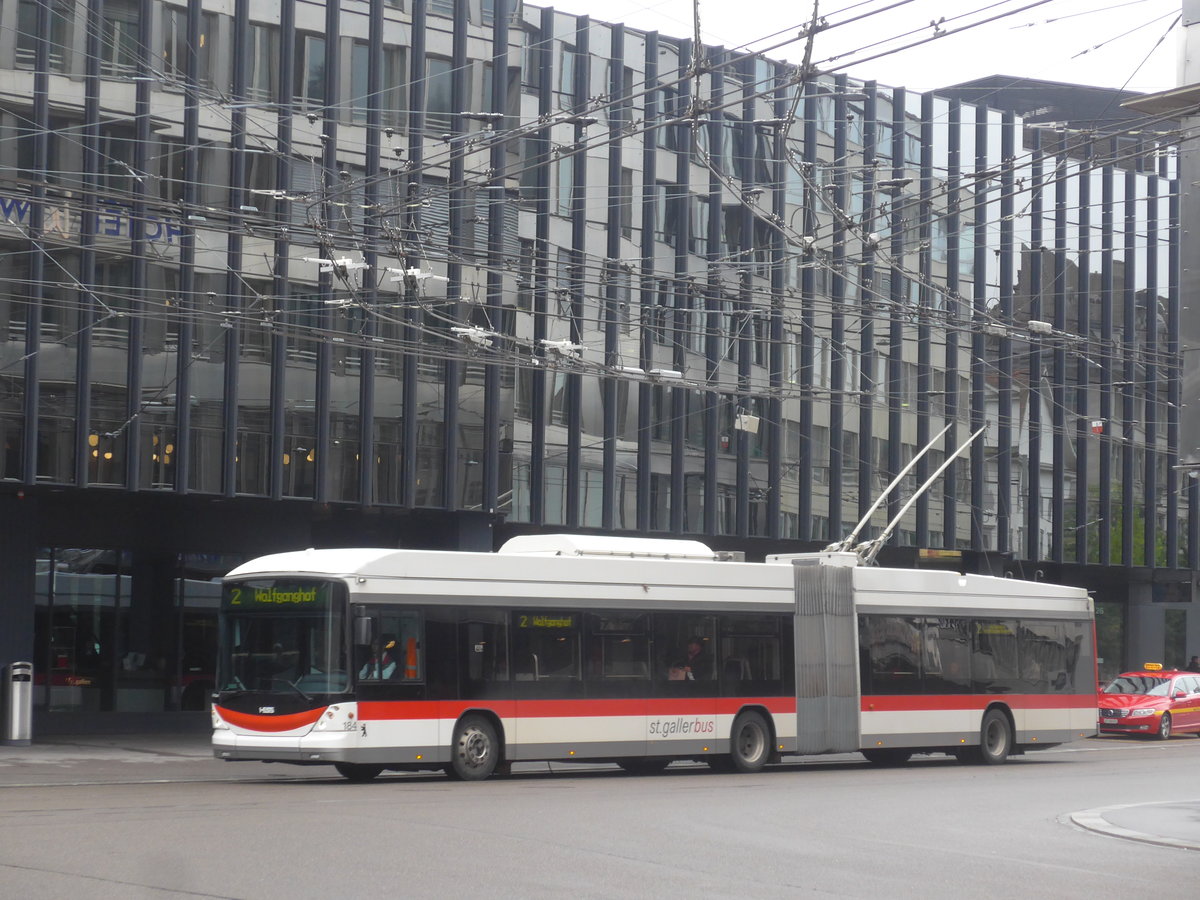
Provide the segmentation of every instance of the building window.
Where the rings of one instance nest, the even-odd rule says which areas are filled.
[[[430,127],[449,128],[452,111],[452,60],[431,56],[426,60],[426,113],[427,123]]]
[[[575,47],[565,44],[560,46],[560,61],[558,74],[557,89],[561,106],[568,108],[572,105],[575,88],[575,72],[579,60]]]
[[[690,252],[700,255],[706,255],[708,251],[708,234],[710,214],[710,203],[708,199],[692,195],[689,199],[691,209]]]
[[[375,102],[369,91],[370,75],[370,47],[366,41],[355,41],[353,44],[351,62],[351,86],[348,104],[353,122],[362,123],[367,121],[369,111]]]
[[[325,41],[323,37],[311,34],[297,33],[294,77],[295,103],[297,107],[303,109],[323,105],[325,101]]]
[[[279,31],[276,26],[260,24],[251,24],[246,65],[247,76],[245,94],[250,99],[272,102],[276,100],[278,95]]]
[[[367,122],[368,112],[377,102],[381,124],[394,126],[399,125],[406,106],[404,74],[404,51],[397,47],[383,47],[381,59],[382,65],[380,86],[377,98],[371,98],[369,88],[370,63],[369,44],[365,41],[354,41],[351,64],[351,88],[348,104],[353,122],[362,123]]]
[[[188,62],[187,10],[164,5],[162,15],[162,50],[163,70],[164,76],[182,81],[186,79]],[[217,16],[213,13],[202,13],[197,48],[197,85],[211,85],[212,44],[217,31]]]
[[[521,69],[521,88],[528,93],[535,93],[539,90],[541,82],[539,45],[534,40],[534,35],[523,29],[519,32]]]
[[[743,231],[743,215],[745,208],[740,204],[722,206],[722,220],[721,251],[726,254],[730,254],[736,257],[741,252]]]
[[[679,207],[684,196],[682,186],[660,181],[656,186],[655,201],[655,237],[673,248],[677,248],[681,226]]]
[[[116,125],[102,125],[101,129],[99,153],[100,159],[99,189],[115,197],[121,197],[129,195],[133,187],[134,172],[124,161],[133,159],[136,136],[133,128]],[[164,199],[179,199],[178,193],[174,198],[169,197]]]
[[[138,58],[138,4],[132,0],[111,0],[104,5],[101,48],[101,74],[110,77],[127,77],[135,74]]]
[[[64,73],[69,70],[71,33],[74,5],[63,0],[50,3],[50,30],[48,34],[48,48],[49,72]],[[38,26],[39,12],[44,3],[37,0],[21,0],[19,5],[15,69],[31,70],[35,67],[38,36],[40,30]]]
[[[383,66],[380,105],[382,113],[381,121],[385,125],[401,126],[408,107],[406,72],[406,54],[403,48],[386,46],[383,50]]]
[[[625,238],[632,238],[633,228],[633,186],[634,182],[633,169],[622,166],[617,201],[619,205],[619,224],[621,231],[621,236]]]
[[[753,357],[754,364],[764,366],[768,364],[769,350],[769,321],[766,315],[760,313],[752,315],[753,337],[753,344],[754,348]]]
[[[572,213],[575,156],[565,156],[556,163],[556,202],[555,211],[557,215],[568,216]]]

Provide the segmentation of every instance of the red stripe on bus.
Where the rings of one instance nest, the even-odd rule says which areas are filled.
[[[1095,695],[1089,694],[964,694],[960,695],[868,695],[861,698],[861,712],[872,712],[981,710],[994,702],[1003,703],[1015,709],[1040,709],[1095,708],[1097,703]]]
[[[745,705],[759,705],[776,714],[795,714],[796,708],[795,698],[768,698],[740,697],[736,698],[701,698],[605,699],[493,701],[360,701],[358,706],[359,720],[447,719],[456,718],[468,709],[488,709],[503,718],[592,717],[734,714]]]
[[[286,715],[265,715],[242,713],[218,706],[214,708],[222,719],[232,725],[249,730],[264,732],[283,732],[311,725],[317,721],[325,711],[327,707]]]

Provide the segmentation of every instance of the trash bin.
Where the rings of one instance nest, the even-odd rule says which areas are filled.
[[[0,743],[8,745],[27,745],[31,744],[32,720],[33,666],[32,662],[13,662],[3,668],[2,695],[0,705],[3,710],[3,721],[0,733]]]

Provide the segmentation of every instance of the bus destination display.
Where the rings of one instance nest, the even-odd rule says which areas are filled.
[[[286,582],[244,583],[227,586],[224,593],[226,607],[245,609],[265,608],[280,609],[323,609],[328,607],[330,588],[329,584]]]

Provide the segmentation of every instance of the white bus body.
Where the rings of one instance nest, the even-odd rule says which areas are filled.
[[[336,764],[346,775],[370,777],[381,769],[447,768],[492,738],[483,774],[519,759],[616,760],[630,767],[701,758],[749,770],[783,754],[861,751],[876,761],[900,761],[913,751],[944,751],[988,760],[1094,734],[1096,726],[1092,601],[1082,589],[940,571],[883,569],[855,565],[853,553],[826,553],[749,563],[723,561],[698,542],[551,535],[517,538],[492,554],[378,549],[304,550],[254,559],[227,575],[220,685],[213,711],[213,754],[222,759]],[[713,677],[682,686],[668,683],[663,634],[681,635],[679,622],[700,623]],[[316,674],[291,675],[311,651],[274,649],[288,640],[283,619],[298,623],[310,643],[326,640],[324,655],[347,654],[336,683],[318,684]],[[381,623],[393,622],[391,680],[385,685],[357,677],[366,619],[378,640]],[[614,648],[613,661],[570,658],[566,674],[540,670],[537,651],[519,660],[520,646],[553,647],[555,641],[580,645],[598,656]],[[505,658],[491,681],[470,681],[484,642],[471,643],[471,629],[484,630]],[[331,585],[317,615],[293,607],[310,596],[290,585]],[[285,585],[240,609],[236,598],[255,585]],[[273,648],[231,646],[258,633],[282,636]],[[1021,681],[1020,662],[1061,670]],[[284,675],[267,679],[259,672],[268,662]],[[631,657],[615,658],[621,644],[635,649]],[[767,747],[755,745],[763,724]],[[434,657],[455,655],[453,666]]]

